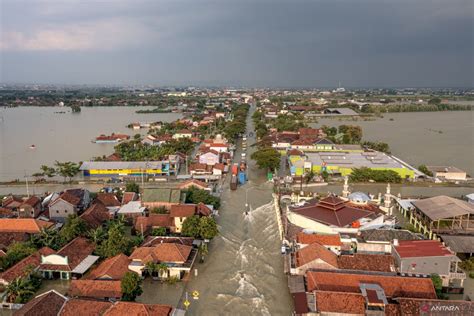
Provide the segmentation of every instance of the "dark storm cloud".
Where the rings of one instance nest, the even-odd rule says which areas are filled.
[[[406,1],[354,0],[338,1],[157,1],[7,1],[2,1],[1,73],[3,82],[104,83],[201,85],[316,86],[335,86],[339,80],[346,86],[473,86],[473,1],[444,1],[428,0]]]

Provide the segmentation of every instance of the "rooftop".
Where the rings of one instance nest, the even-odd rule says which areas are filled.
[[[436,240],[405,240],[403,241],[399,241],[399,245],[394,247],[400,258],[427,257],[451,256],[455,256],[451,251],[440,242]]]
[[[142,202],[159,202],[174,203],[178,204],[181,200],[181,190],[177,189],[163,188],[150,188],[148,189],[144,189],[142,197]]]
[[[0,218],[0,233],[13,233],[17,232],[28,233],[32,234],[40,232],[42,228],[49,228],[55,225],[51,222],[44,221],[36,219],[24,218],[17,219],[9,218]]]
[[[412,206],[413,205],[433,221],[471,214],[474,214],[474,205],[464,201],[454,198],[442,195],[411,202]]]
[[[363,167],[372,168],[404,168],[404,166],[400,163],[386,154],[381,152],[308,152],[306,155],[309,161],[315,165],[337,166],[341,166],[349,168],[359,168]]]

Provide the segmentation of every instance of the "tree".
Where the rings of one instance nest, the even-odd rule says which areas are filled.
[[[254,152],[251,156],[252,159],[255,160],[259,168],[273,171],[279,168],[280,164],[281,155],[280,154],[276,149],[268,147],[269,148],[264,148]]]
[[[66,241],[66,243],[79,236],[84,236],[87,232],[88,228],[87,227],[87,223],[81,218],[75,214],[71,215],[69,215],[64,226],[61,230],[60,232],[60,236],[65,243]]]
[[[120,222],[116,222],[109,225],[107,233],[107,238],[100,243],[96,249],[96,253],[100,256],[104,258],[109,258],[117,255],[121,253],[129,253],[133,244],[131,240],[125,236],[124,229]]]
[[[390,149],[388,144],[383,142],[378,142],[364,141],[362,144],[362,146],[367,147],[367,148],[382,152],[389,154],[390,154]]]
[[[215,237],[218,233],[218,230],[216,222],[214,218],[205,216],[200,218],[199,223],[199,236],[203,239],[211,239]]]
[[[88,233],[88,238],[96,244],[96,245],[106,238],[107,234],[103,227],[98,227],[98,228],[91,230]]]
[[[81,111],[81,107],[78,105],[71,105],[72,114],[73,113],[80,113]]]
[[[39,234],[35,234],[31,236],[31,241],[35,246],[37,248],[48,247],[57,250],[61,247],[63,243],[60,235],[58,230],[49,228],[42,228]]]
[[[138,184],[135,182],[128,182],[126,183],[126,187],[125,191],[128,192],[134,192],[138,194],[139,193],[139,189],[140,189]]]
[[[160,207],[154,208],[151,209],[150,213],[157,214],[165,214],[169,213],[167,209],[165,208],[167,207],[161,206]]]
[[[186,202],[189,203],[193,203],[195,204],[202,203],[206,205],[213,205],[214,208],[218,209],[220,206],[220,198],[217,197],[212,195],[209,191],[196,188],[197,187],[191,186],[186,192]]]
[[[433,283],[436,293],[439,299],[440,298],[444,295],[442,295],[442,290],[443,284],[442,286],[442,281],[441,277],[437,274],[431,274],[431,279]]]
[[[208,253],[208,247],[206,243],[202,243],[199,247],[198,250],[201,257],[200,260],[202,262],[204,262],[204,260]]]
[[[164,278],[164,276],[168,271],[168,267],[165,263],[161,263],[159,264],[158,264],[157,268],[160,278]]]
[[[124,277],[122,278],[121,283],[122,301],[135,301],[136,297],[141,295],[143,293],[142,286],[142,280],[140,276],[136,273],[130,271],[125,273]]]
[[[7,285],[6,290],[5,288],[7,302],[12,303],[19,303],[17,304],[25,303],[34,295],[35,289],[32,283],[26,278],[20,277],[15,279]]]
[[[145,264],[145,270],[149,275],[153,277],[158,270],[158,264],[153,261],[150,261]]]
[[[417,169],[428,176],[432,177],[433,175],[433,173],[428,169],[426,165],[420,165]]]
[[[153,228],[151,232],[151,236],[165,236],[167,235],[167,231],[165,227],[160,227],[156,228]]]
[[[304,177],[305,179],[306,184],[307,184],[311,181],[312,181],[316,174],[315,173],[312,169],[308,172],[306,172]]]
[[[7,248],[6,255],[0,258],[0,267],[3,271],[7,269],[26,257],[34,253],[36,249],[31,243],[27,242],[14,242]]]
[[[377,182],[381,182],[400,183],[402,180],[399,174],[392,170],[377,170],[365,167],[357,168],[352,169],[350,176],[350,180],[354,182],[367,182],[371,180]]]
[[[64,181],[66,181],[66,178],[69,178],[69,182],[79,171],[79,165],[75,163],[71,162],[61,162],[57,161],[56,160],[55,165],[57,167],[56,172],[60,175],[64,177]]]
[[[199,227],[200,221],[198,215],[193,215],[195,216],[188,217],[183,221],[181,233],[184,236],[199,238],[200,234],[200,230]]]
[[[56,170],[54,168],[46,166],[47,165],[42,165],[40,168],[43,175],[48,177],[49,178],[54,177],[56,173]]]

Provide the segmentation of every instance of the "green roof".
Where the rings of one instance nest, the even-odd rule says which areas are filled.
[[[180,203],[181,199],[181,190],[177,189],[163,188],[150,188],[148,189],[144,189],[142,197],[142,202],[161,202],[176,203]]]

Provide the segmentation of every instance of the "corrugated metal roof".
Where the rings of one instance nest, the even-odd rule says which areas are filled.
[[[440,235],[442,239],[449,248],[453,251],[457,253],[474,253],[474,236],[462,236],[444,235]]]
[[[436,196],[434,197],[425,199],[411,202],[413,205],[432,220],[435,221],[441,219],[443,219],[470,214],[474,214],[474,205],[468,203],[464,201],[454,198],[446,196]]]
[[[89,255],[81,262],[80,262],[78,266],[76,266],[72,273],[84,274],[100,257],[99,256]]]

